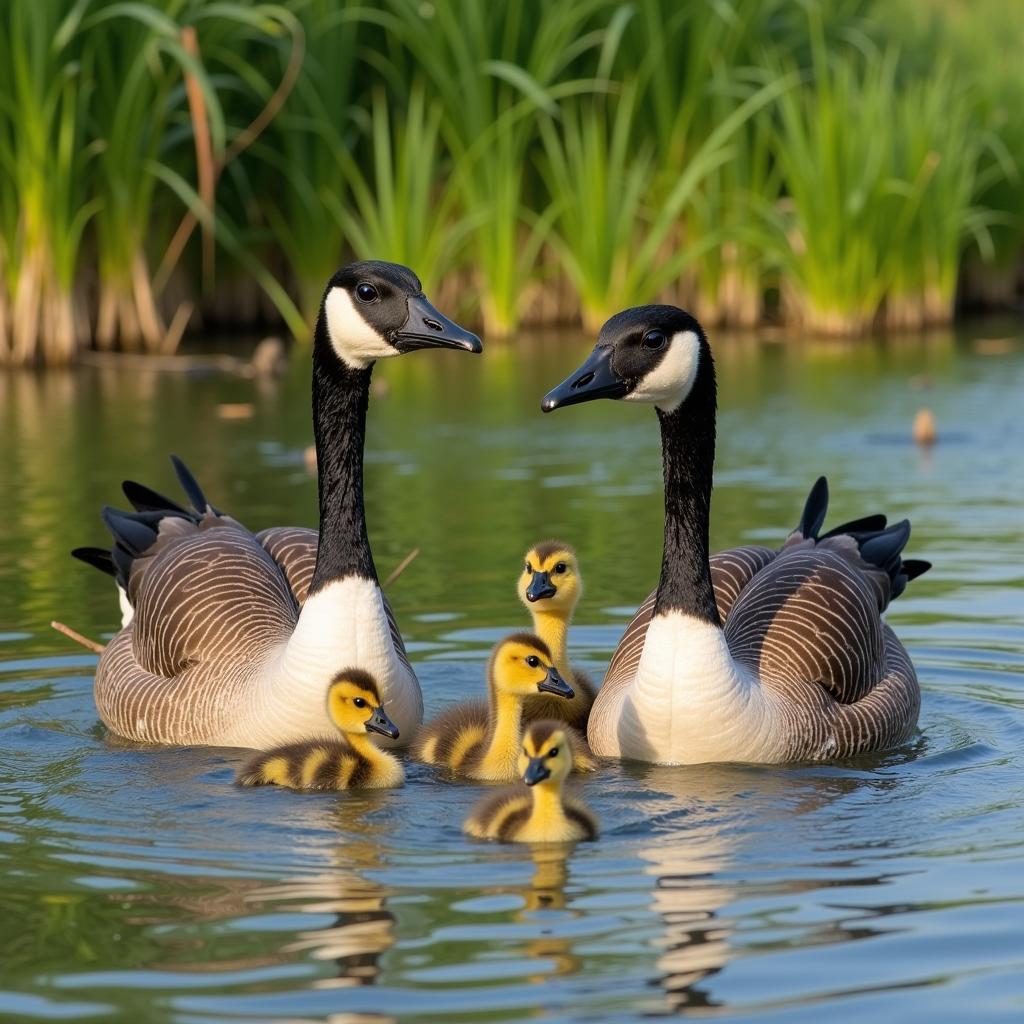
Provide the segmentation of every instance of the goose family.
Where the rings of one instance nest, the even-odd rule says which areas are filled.
[[[524,784],[507,788],[483,799],[473,810],[464,824],[464,831],[471,836],[508,842],[570,842],[597,838],[598,826],[595,816],[579,798],[564,792],[564,785],[573,764],[572,734],[561,721],[544,720],[531,724],[524,735],[518,762],[518,771]]]
[[[357,669],[347,669],[339,673],[328,689],[327,700],[328,715],[342,735],[331,739],[311,739],[276,747],[252,759],[239,773],[237,783],[243,786],[276,785],[299,790],[336,790],[398,787],[404,782],[404,771],[398,759],[390,752],[379,748],[371,739],[371,734],[398,740],[400,732],[386,713],[377,683],[370,673]]]
[[[542,695],[532,696],[527,700],[524,717],[527,722],[550,718],[565,721],[584,734],[596,691],[586,675],[571,665],[567,649],[568,628],[583,591],[583,582],[576,554],[572,547],[560,541],[546,541],[535,545],[526,553],[517,584],[518,596],[530,613],[534,632],[550,647],[558,672],[574,691],[574,696],[568,700]]]
[[[74,554],[116,578],[122,599],[123,625],[101,656],[96,675],[95,698],[101,719],[114,732],[131,740],[162,744],[199,744],[267,748],[330,732],[331,725],[323,695],[340,670],[354,666],[372,674],[402,739],[384,743],[407,742],[422,719],[422,694],[391,610],[379,584],[367,535],[363,498],[363,450],[371,374],[375,361],[430,347],[480,353],[481,340],[442,315],[429,303],[414,272],[395,264],[367,260],[343,267],[327,283],[317,317],[312,348],[312,398],[319,487],[319,531],[284,526],[254,533],[212,506],[181,462],[174,463],[192,507],[186,507],[133,482],[123,486],[134,513],[105,509],[102,517],[113,538],[112,549],[80,548]]]
[[[559,699],[571,699],[575,693],[560,676],[549,648],[538,636],[527,633],[515,633],[500,641],[493,650],[487,667],[488,701],[486,706],[477,701],[466,702],[449,709],[421,728],[413,747],[413,756],[424,763],[445,767],[455,774],[484,781],[509,782],[516,778],[525,702],[532,694],[553,694]]]
[[[661,429],[665,507],[663,555],[659,585],[630,622],[610,664],[589,719],[588,738],[595,754],[668,764],[726,761],[761,763],[828,760],[889,747],[908,738],[917,723],[920,687],[908,653],[881,616],[890,602],[930,565],[900,556],[911,534],[907,520],[888,527],[883,516],[870,516],[821,534],[829,496],[824,478],[814,486],[798,527],[779,551],[749,545],[709,558],[709,516],[715,446],[716,380],[712,354],[703,329],[691,315],[671,305],[650,305],[622,311],[607,321],[588,360],[541,401],[544,412],[602,397],[655,405]]]

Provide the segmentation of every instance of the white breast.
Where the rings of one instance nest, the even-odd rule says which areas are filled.
[[[721,629],[677,611],[654,616],[648,630],[642,655],[633,684],[623,694],[618,731],[621,755],[670,764],[769,760],[778,740],[776,712],[769,695],[746,668],[734,662]]]
[[[276,743],[335,733],[326,712],[326,688],[339,672],[352,666],[371,673],[380,685],[386,710],[401,732],[399,745],[406,745],[422,719],[422,697],[417,678],[397,656],[380,589],[376,583],[356,576],[332,582],[306,600],[291,639],[262,676],[261,714]],[[249,735],[248,744],[258,745]]]

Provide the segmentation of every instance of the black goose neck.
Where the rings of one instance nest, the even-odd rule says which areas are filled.
[[[313,422],[317,457],[320,525],[318,552],[310,594],[314,593],[333,581],[354,576],[376,581],[377,577],[366,529],[363,487],[363,467],[366,414],[369,398],[371,367],[351,368],[330,352],[325,352],[321,344],[315,344],[313,360]]]
[[[709,523],[715,444],[716,384],[710,353],[704,350],[692,389],[684,401],[672,411],[658,410],[662,436],[665,512],[663,559],[654,612],[677,611],[716,626],[721,625],[712,583],[709,561]]]

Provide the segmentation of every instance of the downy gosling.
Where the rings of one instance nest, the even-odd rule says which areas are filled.
[[[564,793],[564,782],[573,764],[572,733],[560,721],[546,720],[531,724],[525,733],[519,759],[519,771],[527,788],[517,785],[487,797],[476,806],[464,824],[464,831],[475,837],[512,842],[569,842],[597,838],[598,826],[595,816],[581,800]]]
[[[399,738],[399,731],[384,710],[376,680],[368,673],[359,669],[348,669],[339,673],[329,686],[327,697],[328,716],[342,734],[338,739],[316,739],[279,746],[257,756],[240,772],[237,781],[242,786],[277,785],[299,790],[337,790],[399,787],[404,782],[404,771],[395,756],[377,746],[369,735],[374,733],[393,739]]]
[[[536,693],[550,693],[561,699],[571,699],[575,692],[560,676],[548,646],[536,635],[516,632],[498,643],[491,654],[487,670],[489,697],[486,705],[476,701],[459,705],[445,712],[421,728],[413,745],[413,756],[428,764],[446,767],[456,774],[485,781],[510,782],[519,776],[517,764],[521,746],[523,709],[526,698]]]
[[[572,547],[559,541],[546,541],[536,545],[527,552],[517,583],[518,596],[531,614],[534,631],[550,648],[560,675],[575,691],[574,697],[567,701],[544,695],[532,696],[527,702],[524,718],[528,722],[551,718],[567,722],[585,735],[589,716],[595,697],[595,691],[587,676],[571,667],[567,650],[567,635],[572,616],[582,594],[583,584],[576,554]]]

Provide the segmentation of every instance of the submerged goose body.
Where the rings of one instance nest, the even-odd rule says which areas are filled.
[[[369,262],[344,267],[327,286],[317,322],[313,350],[313,416],[318,459],[320,531],[281,527],[254,533],[213,507],[180,462],[174,461],[192,507],[185,507],[131,481],[124,486],[134,513],[104,509],[104,520],[114,539],[112,550],[80,549],[74,554],[116,576],[122,598],[124,625],[101,656],[94,694],[102,721],[117,734],[141,742],[269,747],[331,730],[322,694],[340,669],[352,666],[370,672],[405,742],[422,719],[422,695],[392,613],[379,584],[367,536],[363,502],[363,447],[371,371],[375,360],[420,348],[446,347],[479,352],[479,340],[442,316],[428,303],[413,272],[397,265]]]
[[[901,559],[911,528],[906,521],[887,528],[883,516],[871,516],[820,535],[828,504],[824,478],[814,487],[799,526],[780,551],[751,546],[708,557],[708,530],[715,434],[715,374],[710,349],[698,322],[673,306],[648,306],[618,314],[605,325],[593,354],[578,372],[544,398],[544,411],[602,396],[654,403],[661,423],[665,484],[665,534],[660,584],[630,623],[610,664],[590,717],[588,736],[594,753],[670,764],[727,761],[771,763],[839,758],[896,745],[914,732],[921,694],[910,657],[880,615],[911,579],[925,571],[929,563]]]

